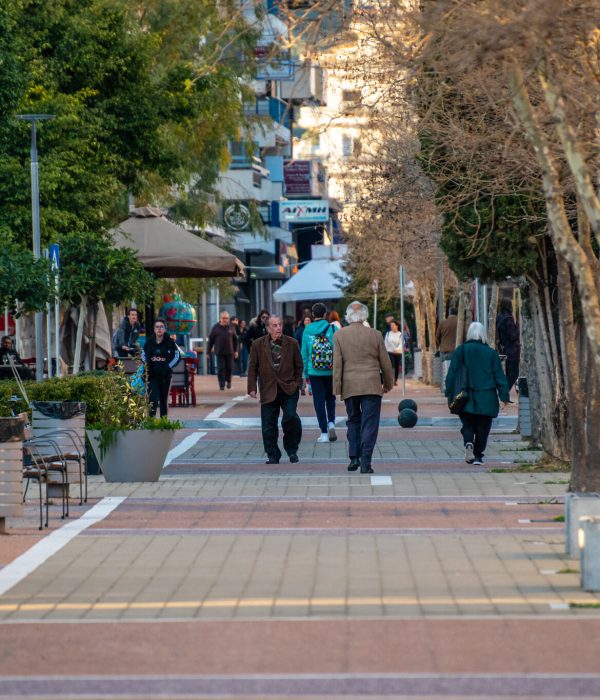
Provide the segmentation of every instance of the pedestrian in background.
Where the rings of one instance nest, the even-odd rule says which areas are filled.
[[[440,322],[436,331],[436,344],[441,357],[442,361],[449,361],[457,345],[457,328],[458,320],[456,308],[450,308],[449,313],[446,319]]]
[[[509,402],[508,386],[498,353],[487,344],[485,329],[481,323],[472,322],[467,333],[467,340],[454,351],[446,379],[446,396],[450,402],[454,398],[455,376],[463,363],[466,367],[468,374],[468,400],[463,410],[459,415],[462,425],[461,431],[465,448],[465,461],[470,464],[482,465],[493,418],[497,417],[499,410],[499,395],[505,407]]]
[[[236,332],[234,327],[230,322],[229,312],[225,311],[221,311],[219,323],[215,324],[211,330],[208,341],[207,352],[211,353],[214,347],[214,353],[217,357],[218,379],[219,388],[223,391],[226,387],[230,390],[233,368],[233,364],[238,355],[238,341]]]
[[[140,331],[140,327],[137,309],[130,308],[127,314],[121,321],[117,330],[113,335],[113,356],[117,358],[126,357],[134,357],[139,351],[138,339]]]
[[[249,350],[251,349],[252,343],[256,340],[267,335],[267,323],[270,315],[268,309],[262,309],[257,316],[250,321],[246,336]]]
[[[335,328],[339,330],[342,326],[338,312],[334,310],[333,310],[331,311],[330,311],[327,318],[328,318],[329,323],[333,325]]]
[[[308,316],[303,316],[297,327],[294,337],[301,347],[303,335],[306,327],[312,322],[312,317]]]
[[[496,322],[497,336],[497,346],[500,353],[506,356],[506,375],[508,384],[509,392],[514,385],[519,375],[520,355],[520,337],[519,328],[514,319],[513,314],[512,302],[508,299],[503,299],[500,303],[500,313],[497,318]]]
[[[276,316],[270,316],[268,323],[268,335],[253,342],[249,360],[247,387],[249,396],[256,399],[258,387],[260,391],[261,415],[261,423],[264,448],[268,458],[266,464],[278,464],[281,457],[281,451],[278,445],[278,416],[282,410],[283,446],[292,464],[298,462],[298,450],[302,435],[302,426],[297,411],[297,406],[302,378],[302,362],[297,341],[282,334],[282,320]]]
[[[384,333],[390,332],[391,328],[391,322],[394,321],[394,314],[389,312],[384,315]]]
[[[158,408],[160,408],[160,418],[168,415],[168,397],[173,369],[180,359],[180,354],[176,344],[166,333],[166,324],[161,318],[154,323],[154,334],[147,340],[142,349],[141,360],[145,363],[148,377],[148,395],[150,402],[150,416],[155,417]]]
[[[294,337],[294,331],[295,333],[294,324],[294,317],[287,315],[283,319],[283,334],[290,337]]]
[[[402,366],[402,357],[404,349],[404,341],[403,334],[400,332],[399,325],[396,321],[392,320],[390,322],[390,329],[385,335],[384,341],[394,372],[394,382],[396,386]]]
[[[333,377],[334,393],[341,396],[345,403],[347,414],[347,431],[350,461],[347,471],[355,471],[360,467],[361,473],[373,473],[372,464],[372,456],[378,435],[382,396],[393,388],[393,369],[381,333],[364,325],[368,315],[368,307],[355,300],[346,309],[346,321],[350,324],[334,334],[334,366]]]
[[[238,344],[238,348],[240,367],[240,377],[244,377],[246,376],[249,353],[249,349],[247,343],[247,322],[242,318],[239,323]]]
[[[337,441],[337,436],[335,428],[336,398],[333,392],[333,337],[337,329],[326,320],[327,310],[323,303],[317,302],[312,308],[313,322],[306,326],[302,339],[301,351],[305,378],[310,384],[312,392],[313,402],[320,430],[320,435],[316,441],[320,443]]]

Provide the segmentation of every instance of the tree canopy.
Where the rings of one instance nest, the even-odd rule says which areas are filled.
[[[54,240],[60,234],[102,230],[116,223],[126,215],[129,192],[144,199],[183,193],[191,181],[199,202],[205,202],[226,158],[228,139],[235,136],[241,122],[240,82],[252,72],[251,48],[256,34],[244,21],[238,6],[188,0],[94,0],[15,0],[0,9],[0,197],[4,203],[2,228],[11,231],[17,241],[29,242],[31,225],[29,167],[30,129],[13,118],[20,113],[51,113],[57,117],[39,128],[41,223],[43,241]],[[186,216],[201,219],[206,211],[187,207]]]

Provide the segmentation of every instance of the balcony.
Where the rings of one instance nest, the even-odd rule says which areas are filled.
[[[297,66],[293,80],[288,82],[281,82],[280,95],[283,100],[288,100],[297,105],[305,104],[320,105],[326,105],[325,74],[322,68],[308,60]]]

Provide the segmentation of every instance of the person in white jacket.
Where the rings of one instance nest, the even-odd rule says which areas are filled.
[[[399,324],[395,321],[390,321],[390,331],[387,332],[384,339],[385,347],[389,355],[394,372],[394,380],[396,386],[397,384],[402,365],[402,357],[404,346],[404,342],[403,335],[400,331]]]

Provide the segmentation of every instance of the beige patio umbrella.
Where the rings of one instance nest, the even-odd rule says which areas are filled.
[[[201,238],[168,220],[158,208],[146,206],[130,210],[129,218],[112,230],[117,247],[129,247],[136,251],[136,257],[141,261],[145,268],[159,278],[233,277],[244,276],[244,265],[236,256]]]

